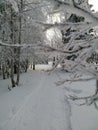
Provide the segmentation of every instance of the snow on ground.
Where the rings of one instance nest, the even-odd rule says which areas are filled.
[[[55,75],[57,74],[48,75],[47,73],[39,71],[32,71],[27,74],[23,75],[22,75],[20,87],[16,87],[12,91],[8,92],[8,89],[6,93],[4,92],[0,97],[0,130],[71,130],[71,122],[70,117],[71,115],[69,102],[64,98],[64,94],[61,88],[58,87],[53,83],[59,78]],[[3,84],[6,82],[0,81],[2,85]],[[0,87],[1,88],[2,88],[1,84]]]
[[[49,64],[37,64],[35,67],[36,70],[51,70],[53,66],[53,64],[50,60],[50,62],[47,63]],[[62,66],[58,65],[57,68],[60,68]],[[31,65],[29,68],[31,69]]]
[[[82,106],[78,106],[74,104],[76,103],[72,103],[72,124],[73,130],[98,130],[98,110],[96,109],[95,109],[94,105],[90,106],[84,106],[86,105]],[[95,80],[91,80],[91,81],[81,83],[83,82],[81,82],[73,83],[72,87],[76,87],[81,89],[83,93],[81,94],[78,95],[84,96],[82,95],[88,96],[90,94],[92,95],[93,94],[95,89],[94,90],[95,86]]]
[[[70,101],[71,107],[71,114],[72,112],[71,118],[71,122],[72,130],[98,130],[98,111],[93,105],[91,106],[87,106],[85,105],[81,106],[77,105],[80,103],[84,103],[79,101],[73,102],[75,101]],[[81,96],[79,97],[93,95],[95,91],[95,87],[96,83],[95,80],[90,80],[92,81],[76,82],[68,83],[68,82],[61,86],[63,90],[63,94],[64,92],[65,96],[68,96],[72,94],[72,95]],[[59,81],[60,79],[64,79],[69,78],[67,77],[73,74],[69,73],[66,73],[62,71],[62,72],[59,73]],[[87,78],[87,75],[83,76]]]
[[[0,80],[0,130],[98,130],[97,122],[98,120],[98,111],[92,106],[84,106],[80,107],[76,105],[72,102],[73,101],[69,102],[66,97],[69,93],[72,93],[80,95],[87,95],[92,93],[95,91],[92,91],[94,86],[95,86],[95,82],[94,80],[87,82],[80,82],[69,84],[67,83],[61,86],[57,86],[56,87],[55,82],[63,78],[63,79],[67,77],[69,75],[68,73],[60,72],[55,72],[50,74],[49,76],[47,72],[39,71],[35,71],[29,70],[28,73],[24,74],[21,75],[21,79],[20,86],[13,89],[11,90],[13,91],[8,91],[8,85],[10,84],[9,80]]]
[[[35,66],[36,71],[37,70],[48,70],[52,69],[52,65],[50,64],[43,65],[42,63],[42,65],[38,64]]]

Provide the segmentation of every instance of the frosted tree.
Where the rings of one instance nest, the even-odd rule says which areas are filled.
[[[10,72],[11,79],[12,85],[12,87],[14,87],[19,84],[20,74],[20,68],[22,64],[22,61],[20,61],[22,55],[21,50],[22,47],[22,50],[29,46],[27,45],[30,44],[34,47],[33,48],[37,49],[37,45],[44,41],[42,35],[42,34],[39,28],[35,23],[35,19],[37,21],[44,17],[39,17],[42,16],[41,9],[42,8],[38,8],[38,2],[29,2],[25,0],[19,0],[15,1],[1,1],[4,3],[0,5],[4,6],[4,10],[3,7],[1,11],[2,17],[1,21],[3,24],[0,25],[2,25],[1,30],[1,42],[0,42],[3,49],[4,49],[8,51],[9,48],[10,50],[10,54],[9,61],[10,65],[9,67],[11,71]],[[17,77],[16,82],[14,78],[14,73],[18,74],[17,75]],[[27,58],[23,59],[28,62]],[[4,23],[3,22],[3,18],[4,19]],[[23,45],[21,44],[25,44],[25,46]],[[6,14],[7,16],[7,17],[5,16]],[[1,51],[4,52],[3,50]],[[38,12],[38,16],[37,14]],[[5,59],[4,57],[3,59]]]
[[[86,101],[82,104],[94,104],[96,107],[96,101],[98,98],[98,76],[96,68],[97,67],[93,60],[93,63],[88,62],[88,60],[90,60],[94,58],[91,58],[94,53],[97,53],[97,45],[98,37],[96,34],[96,27],[98,24],[98,19],[97,14],[92,12],[90,8],[91,8],[91,5],[88,4],[88,0],[84,1],[85,0],[69,0],[71,1],[65,0],[57,0],[49,2],[52,3],[51,10],[48,12],[50,16],[58,13],[61,14],[65,14],[65,20],[62,21],[53,23],[49,22],[45,23],[42,22],[41,24],[45,27],[45,30],[52,28],[56,28],[55,27],[61,30],[66,30],[67,32],[64,39],[68,40],[65,42],[68,44],[64,44],[61,48],[57,48],[52,46],[44,46],[45,49],[49,52],[57,52],[61,54],[62,56],[52,70],[56,68],[57,65],[62,63],[64,60],[63,65],[66,69],[66,65],[68,70],[74,73],[74,74],[73,78],[63,80],[63,81],[58,82],[59,85],[66,82],[67,81],[78,81],[87,80],[95,78],[96,80],[96,89],[94,94],[90,96],[84,97],[71,96],[69,97],[73,100],[82,100]],[[84,79],[78,75],[77,71],[80,72],[88,74],[92,77]],[[74,15],[75,18],[72,20],[72,18],[73,16],[70,17],[70,20],[66,20],[71,14],[75,14]],[[72,60],[72,56],[75,56],[74,60]],[[76,20],[74,21],[73,21],[74,19]],[[63,35],[66,33],[62,34]]]
[[[25,13],[30,15],[30,17],[27,16],[26,19],[27,21],[31,20],[32,22],[31,22],[26,25],[30,25],[30,29],[32,24],[34,22],[33,26],[34,25],[40,26],[43,31],[46,31],[51,28],[57,28],[60,30],[64,29],[68,32],[66,33],[71,32],[66,37],[68,41],[66,42],[69,42],[65,45],[66,44],[61,45],[58,47],[40,44],[39,45],[39,50],[43,49],[43,52],[52,53],[50,52],[55,52],[60,53],[61,57],[60,60],[58,60],[53,69],[55,69],[57,65],[62,63],[63,60],[64,62],[63,64],[65,68],[67,64],[69,70],[74,72],[74,79],[65,79],[64,81],[60,81],[59,84],[61,84],[67,81],[88,80],[90,79],[79,79],[79,75],[75,72],[79,71],[84,73],[84,71],[93,77],[90,78],[95,78],[96,80],[96,89],[94,94],[90,96],[86,97],[75,97],[71,96],[71,99],[75,100],[79,100],[84,99],[86,104],[89,101],[92,105],[92,103],[96,104],[97,97],[98,91],[98,76],[97,71],[94,66],[94,64],[89,64],[88,59],[93,56],[91,55],[96,52],[97,52],[97,42],[98,38],[94,31],[92,31],[92,29],[96,30],[96,26],[98,25],[98,16],[90,10],[91,6],[88,4],[88,0],[39,0],[33,0],[35,1],[30,1],[24,4],[25,5],[30,5],[25,7],[27,8],[23,8],[22,12],[20,11],[19,10],[18,5],[21,8],[17,3],[18,2],[21,4],[22,1],[17,1],[16,2],[18,15],[20,16]],[[28,45],[27,42],[22,42],[22,44],[18,41],[16,44],[10,44],[10,45],[6,42],[1,41],[0,44],[2,46],[10,47],[13,48],[17,48],[18,52],[19,51],[21,50],[18,48],[33,46],[30,42],[32,40],[28,41]],[[32,6],[34,7],[33,10],[34,8],[33,12],[38,6],[42,10],[44,17],[41,16],[43,15],[38,15],[38,19],[36,19],[36,15],[37,14],[33,13],[34,16],[32,18]],[[76,22],[66,20],[69,18],[72,13],[79,17],[80,17],[81,20]],[[62,20],[58,22],[52,22],[47,19],[54,15],[54,19],[57,14],[59,14]],[[21,26],[21,20],[18,19],[20,24],[18,24],[20,35],[19,35],[20,37],[22,33],[21,28],[23,24]],[[69,57],[73,55],[76,55],[75,60],[70,59],[66,59],[66,57]],[[74,28],[76,28],[76,31],[74,31]],[[24,34],[27,32],[23,31],[25,32]],[[25,41],[27,40],[26,38]],[[19,36],[18,39],[19,40]]]

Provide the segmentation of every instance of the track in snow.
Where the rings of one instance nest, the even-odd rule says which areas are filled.
[[[57,87],[54,83],[57,79],[57,78],[56,74],[48,75],[45,73],[41,73],[42,79],[42,80],[37,82],[39,82],[39,85],[35,87],[37,88],[29,94],[21,105],[21,106],[17,111],[16,113],[12,115],[11,119],[10,119],[2,125],[2,130],[71,130],[71,124],[70,117],[71,115],[69,102],[67,100],[64,96],[64,93],[61,87]]]

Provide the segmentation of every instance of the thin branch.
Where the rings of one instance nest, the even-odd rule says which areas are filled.
[[[83,81],[87,81],[95,79],[96,78],[93,77],[89,78],[81,78],[71,79],[67,79],[60,81],[56,82],[56,85],[60,86],[61,85],[65,83],[66,82],[72,82]]]
[[[79,46],[78,49],[70,51],[63,50],[53,47],[45,45],[40,45],[45,48],[46,48],[47,51],[54,51],[62,53],[71,54],[76,53],[84,49],[92,47],[90,46],[92,45],[83,46],[85,47]]]
[[[1,41],[0,42],[0,46],[13,47],[17,48],[21,47],[19,48],[24,47],[32,47],[36,45],[34,44],[20,44],[22,45],[18,44],[11,44],[5,43]],[[40,44],[39,43],[39,45],[40,45]]]
[[[98,22],[98,16],[97,18],[94,14],[93,16],[93,13],[92,13],[87,10],[82,8],[75,3],[75,0],[72,0],[73,2],[74,7],[80,10],[84,13],[88,15],[92,18],[97,22]]]
[[[94,102],[98,100],[98,80],[96,80],[96,89],[94,94],[89,96],[83,97],[81,97],[69,95],[69,99],[74,100],[74,101],[77,100],[85,100],[86,102],[85,103],[86,105],[89,101],[89,105],[94,104],[92,103],[96,103]]]
[[[48,29],[57,27],[57,28],[61,27],[59,28],[66,26],[77,26],[75,25],[80,26],[88,26],[88,25],[92,27],[92,23],[88,22],[80,22],[74,23],[70,22],[58,23],[46,23],[39,21],[41,22],[37,21],[34,21],[37,23],[42,25],[43,27],[44,25],[44,30],[42,31],[47,31]]]

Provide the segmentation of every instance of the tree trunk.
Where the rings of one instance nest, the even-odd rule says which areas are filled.
[[[17,48],[17,77],[16,84],[19,85],[20,75],[20,54],[21,48]],[[21,34],[22,24],[22,16],[20,14],[19,19],[19,44],[21,44],[21,36],[22,32]],[[23,0],[20,0],[20,3],[19,12],[22,12],[23,8]]]
[[[19,85],[20,77],[20,48],[17,48],[17,63],[16,61],[17,67],[17,77],[16,81],[17,87]]]
[[[55,63],[55,57],[53,57],[53,64],[52,64],[54,67]]]
[[[33,70],[35,70],[35,63],[33,63]]]
[[[25,71],[26,73],[29,65],[29,62],[27,58],[26,60]]]
[[[11,13],[10,24],[11,32],[10,36],[11,40],[11,44],[14,44],[14,26],[13,15],[13,11],[11,7]],[[14,78],[14,59],[13,54],[12,52],[11,62],[11,69],[10,76],[11,80],[12,88],[16,86]],[[12,50],[13,53],[15,51]]]
[[[5,69],[5,65],[3,63],[2,67],[3,79],[6,79]]]
[[[10,74],[9,73],[9,67],[10,66],[6,65],[6,74],[8,79],[9,77]]]
[[[12,88],[16,86],[14,78],[14,63],[12,58],[11,63],[11,72],[10,76],[11,78]]]
[[[32,68],[32,62],[31,64],[31,70]]]
[[[14,74],[17,74],[17,67],[15,62],[14,65]]]
[[[18,86],[19,85],[20,77],[20,62],[18,62],[17,67],[18,65],[17,70],[17,74],[16,85]]]
[[[96,79],[96,95],[98,92],[98,79]]]

